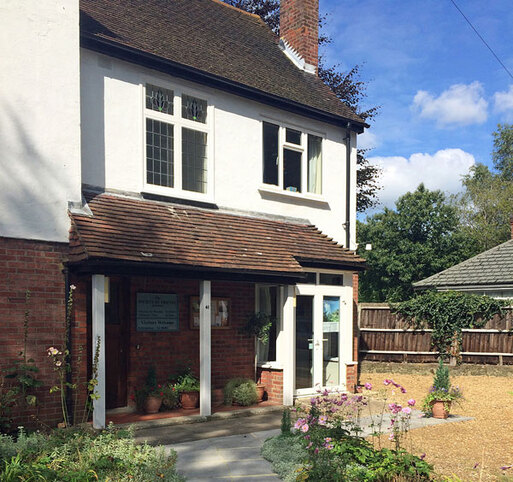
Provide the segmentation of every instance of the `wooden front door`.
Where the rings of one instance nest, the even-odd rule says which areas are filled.
[[[117,277],[109,277],[109,300],[105,304],[105,325],[106,387],[106,408],[109,409],[127,406],[127,372],[129,333],[129,288],[127,279]]]

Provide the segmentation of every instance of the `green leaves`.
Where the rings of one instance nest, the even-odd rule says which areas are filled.
[[[370,269],[360,276],[360,300],[366,302],[401,301],[413,296],[412,282],[421,280],[466,259],[475,252],[475,246],[462,230],[459,220],[457,208],[449,202],[441,191],[430,191],[421,184],[414,192],[408,192],[397,201],[395,210],[385,208],[383,212],[367,218],[365,223],[359,222],[357,230],[360,247],[359,254],[365,258]],[[363,250],[367,242],[372,244],[372,251]]]
[[[481,328],[497,314],[502,314],[504,307],[508,305],[508,301],[494,299],[487,296],[481,296],[452,291],[439,292],[433,291],[427,291],[407,301],[391,305],[392,312],[400,314],[408,324],[416,329],[432,329],[432,344],[443,357],[447,356],[453,347],[457,352],[452,355],[458,355],[461,349],[462,329]]]

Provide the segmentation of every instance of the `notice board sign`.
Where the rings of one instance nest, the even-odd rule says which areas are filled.
[[[178,295],[174,294],[152,293],[137,293],[136,304],[136,330],[139,332],[165,332],[178,331],[179,327]]]

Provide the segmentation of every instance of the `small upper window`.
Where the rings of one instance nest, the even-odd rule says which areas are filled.
[[[286,131],[286,142],[298,145],[301,145],[301,132],[297,130],[287,128]]]
[[[168,114],[173,114],[173,100],[174,94],[172,90],[167,89],[159,87],[150,84],[146,84],[146,108],[156,111]]]
[[[182,118],[205,124],[207,115],[207,101],[191,96],[183,94],[182,97]]]
[[[343,277],[342,275],[332,274],[320,273],[319,278],[319,284],[322,285],[331,285],[342,286],[343,284]]]

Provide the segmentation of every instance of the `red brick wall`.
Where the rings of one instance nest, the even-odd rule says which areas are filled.
[[[282,404],[283,402],[283,369],[258,368],[258,383],[265,385],[265,389],[267,394],[267,399],[272,402]]]
[[[21,359],[19,353],[23,350],[24,316],[25,310],[29,309],[27,356],[34,359],[40,371],[36,377],[44,383],[35,393],[38,399],[38,406],[34,408],[27,408],[22,405],[15,408],[15,424],[34,425],[37,418],[51,425],[62,420],[58,394],[49,394],[49,388],[56,383],[55,374],[47,356],[47,348],[51,346],[62,347],[65,322],[65,281],[62,263],[67,252],[67,245],[63,244],[5,238],[0,238],[0,315],[0,329],[2,344],[0,363],[0,370],[4,370],[14,362]],[[29,303],[25,305],[25,294],[28,289],[31,293]]]
[[[190,362],[194,373],[199,376],[199,330],[190,328],[189,317],[190,296],[199,296],[199,280],[133,277],[130,282],[131,305],[128,380],[128,395],[132,395],[135,387],[143,385],[150,365],[155,364],[158,381],[164,381],[185,363]],[[254,284],[212,281],[212,297],[230,298],[230,326],[226,328],[212,328],[212,388],[222,388],[231,377],[244,377],[254,379],[254,340],[240,333],[240,329],[245,325],[247,315],[254,311]],[[137,291],[177,293],[179,298],[179,332],[159,333],[137,332],[135,315],[136,309],[136,295]]]
[[[280,5],[280,36],[285,39],[290,46],[308,63],[316,67],[318,64],[318,42],[319,0],[281,0]]]

